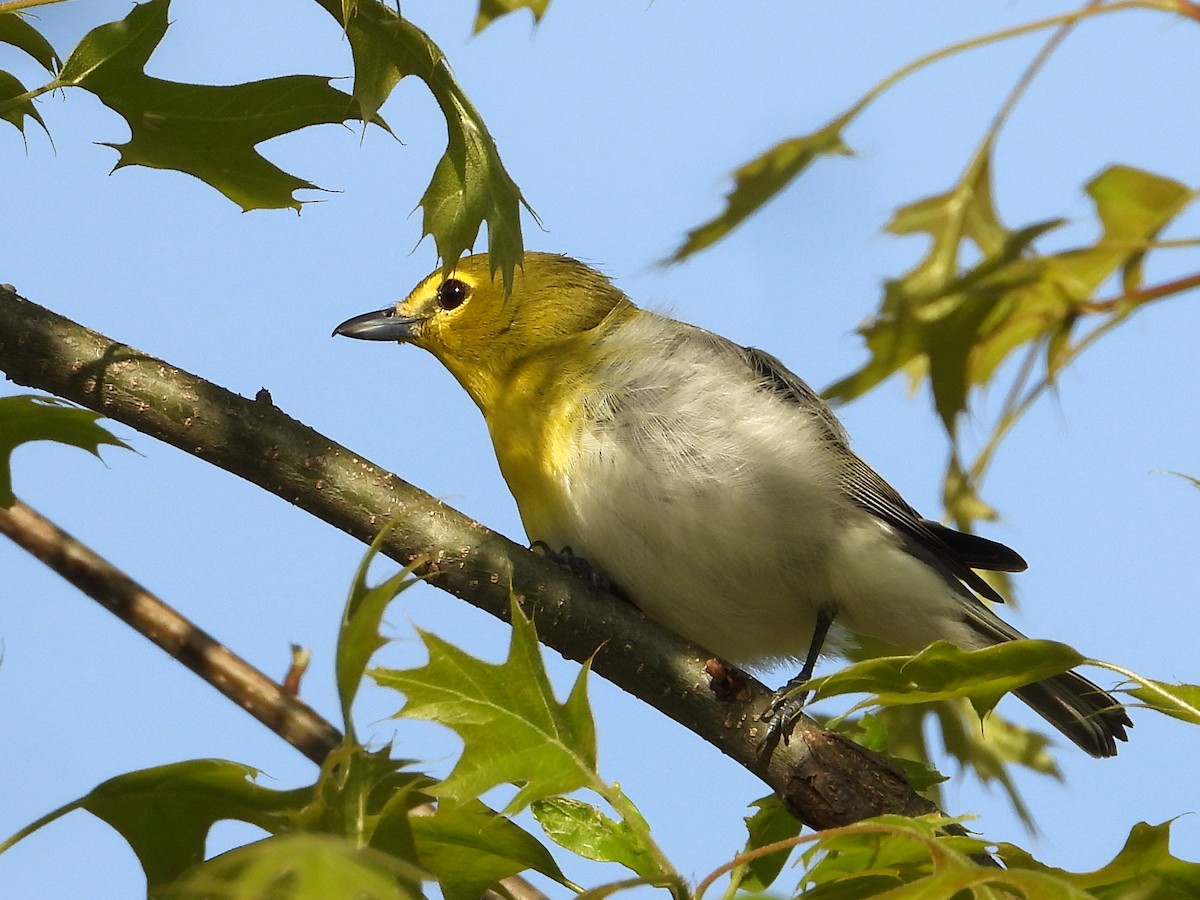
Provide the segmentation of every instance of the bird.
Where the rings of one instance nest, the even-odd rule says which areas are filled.
[[[976,570],[1023,571],[1027,564],[1015,550],[924,517],[852,450],[844,427],[820,396],[771,354],[635,305],[606,275],[566,255],[528,251],[508,287],[495,278],[486,254],[470,255],[432,273],[395,305],[352,317],[335,328],[334,335],[414,345],[434,354],[483,413],[499,465],[531,542],[578,556],[650,617],[731,664],[752,669],[804,661],[791,687],[811,677],[818,655],[851,647],[858,635],[913,653],[940,639],[969,651],[1023,638],[984,602],[1004,600]],[[1014,693],[1070,740],[1094,757],[1112,757],[1131,723],[1115,697],[1072,670],[1022,687]]]

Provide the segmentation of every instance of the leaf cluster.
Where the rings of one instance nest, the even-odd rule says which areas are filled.
[[[0,117],[23,132],[28,119],[48,129],[33,101],[42,94],[66,88],[83,88],[123,118],[131,131],[129,141],[110,145],[120,154],[115,167],[135,165],[180,171],[200,179],[245,209],[302,208],[296,191],[320,189],[316,185],[273,164],[257,148],[263,141],[312,126],[357,121],[390,130],[378,111],[401,79],[411,75],[424,82],[445,116],[449,143],[419,203],[423,211],[423,235],[431,235],[447,270],[474,244],[485,221],[493,275],[500,272],[507,290],[524,251],[519,210],[529,208],[505,168],[485,123],[451,73],[441,49],[419,28],[380,0],[315,0],[334,18],[348,40],[354,65],[353,90],[348,94],[333,86],[328,76],[298,74],[223,86],[175,82],[146,75],[144,68],[167,31],[170,0],[148,0],[135,6],[125,18],[92,28],[61,64],[57,53],[31,23],[16,12],[0,12],[0,42],[22,51],[53,76],[45,84],[30,90],[12,73],[0,70]],[[547,4],[485,3],[480,11],[477,30],[503,14],[529,4],[538,15]]]

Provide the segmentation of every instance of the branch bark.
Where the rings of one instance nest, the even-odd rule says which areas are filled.
[[[443,503],[286,415],[263,393],[250,401],[142,352],[83,327],[0,287],[0,367],[12,381],[74,401],[245,479],[363,541],[371,542],[386,521],[399,519],[383,547],[386,555],[405,565],[420,557],[430,558],[428,581],[503,620],[508,616],[510,586],[536,624],[540,641],[577,662],[592,657],[595,672],[687,727],[762,779],[803,823],[819,830],[882,814],[918,815],[937,811],[935,805],[911,790],[902,773],[885,759],[803,718],[789,741],[761,760],[758,750],[771,691],[752,677],[718,698],[709,684],[705,666],[712,655],[667,631],[624,602],[596,591],[587,581],[474,522]]]

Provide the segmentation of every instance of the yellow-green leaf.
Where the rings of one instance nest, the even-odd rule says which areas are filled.
[[[478,12],[474,26],[475,33],[479,33],[498,18],[521,9],[529,9],[534,17],[535,22],[540,21],[549,5],[549,0],[480,0]]]
[[[505,811],[518,811],[534,800],[567,792],[597,783],[595,730],[586,695],[587,667],[582,670],[565,704],[557,702],[545,671],[533,626],[514,601],[512,607],[513,635],[507,660],[498,666],[475,658],[430,633],[419,632],[430,656],[427,665],[409,670],[374,670],[371,674],[380,685],[404,692],[407,700],[399,715],[439,722],[455,730],[464,742],[463,754],[446,780],[431,790],[441,797],[464,801],[474,799],[497,784],[512,783],[521,787]]]
[[[1123,690],[1150,708],[1183,721],[1200,726],[1200,686],[1188,684],[1176,684],[1149,680],[1144,684],[1130,688]]]
[[[1179,859],[1170,852],[1170,821],[1155,826],[1142,822],[1133,827],[1122,850],[1104,867],[1089,873],[1074,873],[1042,864],[1022,849],[1009,844],[999,844],[999,855],[1011,871],[1020,870],[1051,875],[1077,889],[1089,892],[1086,896],[1106,898],[1146,897],[1156,900],[1184,900],[1200,896],[1200,863]]]
[[[848,155],[852,152],[842,139],[840,122],[835,122],[813,133],[785,140],[739,168],[734,174],[734,186],[727,196],[725,210],[715,218],[690,231],[684,242],[666,261],[678,262],[721,239],[779,192],[818,158],[834,154]]]
[[[548,836],[559,845],[584,858],[604,862],[615,862],[646,878],[653,878],[661,874],[658,863],[643,845],[641,838],[628,823],[610,818],[593,805],[565,797],[555,797],[534,801],[530,810]]]
[[[1071,647],[1057,642],[1037,640],[1019,640],[977,650],[962,650],[945,641],[936,642],[915,655],[884,657],[856,663],[809,683],[814,699],[853,693],[868,693],[880,705],[903,705],[960,697],[968,698],[981,716],[992,709],[1001,696],[1017,688],[1070,670],[1085,662],[1085,658]]]
[[[165,898],[221,898],[225,900],[260,900],[264,898],[286,898],[290,900],[328,900],[332,898],[354,898],[358,900],[424,900],[421,888],[422,873],[416,866],[369,847],[359,847],[354,842],[332,835],[296,833],[259,841],[218,856],[194,868],[165,890],[153,896]]]

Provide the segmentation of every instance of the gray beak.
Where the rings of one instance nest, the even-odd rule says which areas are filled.
[[[356,316],[344,321],[333,330],[333,336],[340,335],[364,340],[405,342],[413,337],[413,327],[423,321],[421,318],[397,316],[394,306],[385,309]]]

